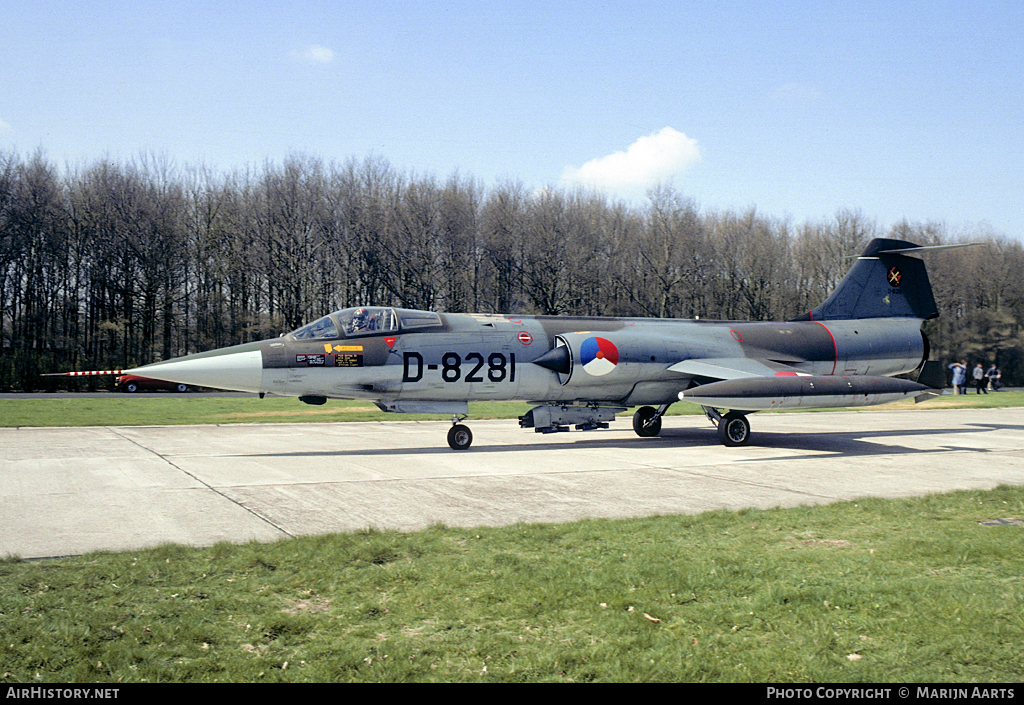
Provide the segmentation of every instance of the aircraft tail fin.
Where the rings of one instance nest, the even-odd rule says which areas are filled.
[[[961,245],[924,247],[906,241],[876,238],[872,240],[829,297],[810,312],[794,320],[823,320],[904,317],[926,320],[937,317],[938,312],[923,260],[906,255],[921,250],[939,249]]]

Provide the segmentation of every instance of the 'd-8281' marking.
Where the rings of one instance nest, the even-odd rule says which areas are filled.
[[[441,379],[447,383],[455,383],[461,381],[472,383],[488,381],[495,383],[515,381],[516,369],[516,360],[514,352],[508,355],[498,352],[491,353],[487,356],[477,352],[467,353],[464,358],[457,352],[446,352],[441,359]],[[403,357],[403,382],[418,382],[423,378],[424,368],[423,356],[416,352],[404,352]],[[428,371],[439,369],[437,364],[425,365]]]

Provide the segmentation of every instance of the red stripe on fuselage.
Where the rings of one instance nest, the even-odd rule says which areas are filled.
[[[833,369],[831,374],[834,374],[835,372],[838,360],[838,351],[836,342],[834,337],[831,331],[824,324],[819,321],[814,321],[819,325],[823,327],[828,333],[832,341],[834,353]]]

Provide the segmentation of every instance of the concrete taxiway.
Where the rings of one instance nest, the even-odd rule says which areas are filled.
[[[754,415],[751,446],[723,448],[712,426],[701,416],[667,417],[660,438],[637,438],[624,418],[609,430],[542,435],[518,428],[515,421],[469,421],[475,437],[471,450],[450,451],[445,440],[448,423],[391,421],[376,423],[0,429],[0,554],[32,558],[147,547],[169,542],[198,546],[222,542],[268,541],[286,537],[369,528],[416,530],[434,523],[465,527],[702,512],[706,510],[820,504],[869,496],[898,497],[1024,483],[1024,409],[829,412]]]

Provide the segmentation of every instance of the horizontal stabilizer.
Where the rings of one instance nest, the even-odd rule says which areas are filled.
[[[965,247],[976,246],[983,243],[958,243],[956,244],[921,246],[915,245],[909,247],[897,248],[884,248],[877,251],[879,252],[906,254],[924,251],[934,251]]]

